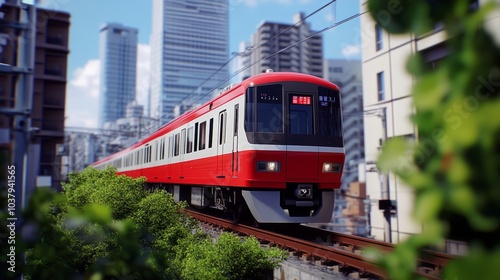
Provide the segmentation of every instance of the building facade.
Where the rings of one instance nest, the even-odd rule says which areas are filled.
[[[106,122],[112,122],[125,117],[126,107],[128,104],[136,99],[136,88],[137,54],[138,30],[134,28],[128,27],[115,23],[106,23],[101,26],[100,33],[100,47],[99,45],[101,67],[100,82],[100,94],[99,127],[102,128]]]
[[[112,154],[131,146],[141,139],[149,135],[159,128],[156,121],[148,117],[144,116],[144,106],[134,102],[129,103],[126,107],[126,112],[125,116],[112,122],[107,122],[102,129],[67,129],[64,148],[67,152],[67,159],[64,160],[67,167],[67,172],[77,172],[81,171],[86,167],[95,162]]]
[[[369,209],[371,225],[371,235],[376,239],[397,243],[411,235],[422,232],[423,226],[413,221],[412,216],[414,196],[413,192],[392,174],[385,174],[378,171],[376,165],[381,146],[388,138],[399,136],[417,140],[417,129],[410,119],[414,112],[411,93],[415,80],[406,70],[407,59],[413,54],[420,53],[427,61],[430,67],[449,54],[444,43],[447,39],[445,32],[438,25],[434,31],[420,36],[409,34],[396,35],[387,33],[378,25],[367,11],[367,0],[360,0],[362,37],[363,89],[365,141],[366,173],[366,190],[371,202]],[[488,20],[484,24],[496,38],[500,43],[500,33],[498,27],[500,25],[499,10],[490,14]],[[390,218],[386,220],[379,204],[380,201],[386,201],[387,197],[395,208],[391,209]],[[470,8],[474,9],[484,1],[480,0],[470,4]],[[447,246],[455,246],[459,243],[448,241]]]
[[[174,108],[181,103],[191,104],[196,103],[203,103],[211,98],[211,91],[225,87],[224,81],[228,78],[228,68],[227,64],[229,51],[228,33],[228,0],[193,0],[188,2],[181,0],[153,0],[152,32],[151,39],[151,117],[159,119],[162,124],[167,123],[175,117]]]
[[[32,133],[29,139],[28,155],[29,159],[26,168],[26,186],[29,191],[43,178],[44,186],[50,185],[56,188],[60,188],[61,174],[60,157],[57,152],[57,145],[64,143],[64,129],[67,71],[70,17],[69,13],[36,8],[37,18],[34,57],[34,69],[33,92],[29,93],[31,101],[31,112],[28,123]],[[24,36],[17,28],[20,18],[20,7],[16,1],[5,1],[0,7],[0,20],[3,24],[0,28],[0,63],[5,66],[16,67],[20,53],[17,48],[20,36]],[[15,108],[18,72],[3,68],[0,72],[0,108]],[[15,140],[13,130],[13,115],[0,114],[0,123],[1,145],[11,155]]]
[[[272,69],[276,72],[297,72],[309,74],[319,77],[323,77],[323,40],[321,34],[314,35],[308,23],[304,21],[304,13],[299,13],[294,16],[294,25],[288,24],[268,22],[261,23],[252,37],[253,48],[250,61],[251,62],[250,75],[256,75],[262,73],[268,69]]]

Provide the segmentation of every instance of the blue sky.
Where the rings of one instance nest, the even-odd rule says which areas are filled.
[[[138,100],[142,103],[145,99],[146,90],[142,90],[148,82],[147,73],[149,66],[149,39],[151,28],[152,0],[38,0],[39,5],[46,8],[65,11],[71,13],[70,42],[70,53],[68,63],[68,86],[67,91],[66,126],[75,127],[96,127],[97,121],[99,70],[98,50],[99,42],[99,27],[106,22],[115,22],[139,29],[138,72]],[[241,41],[249,41],[251,35],[255,32],[257,25],[263,21],[268,21],[292,24],[294,14],[304,12],[307,16],[330,1],[322,0],[229,0],[230,26],[229,30],[230,44],[230,52],[238,51],[238,46]],[[346,58],[359,59],[360,55],[359,18],[323,33],[324,45],[324,54],[326,58]],[[359,1],[353,0],[339,0],[307,19],[314,31],[320,30],[359,12]]]

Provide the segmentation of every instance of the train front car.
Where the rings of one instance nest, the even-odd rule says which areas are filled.
[[[337,86],[322,79],[305,74],[276,72],[258,75],[248,80],[244,101],[244,126],[246,141],[240,141],[239,153],[240,175],[248,180],[242,194],[255,220],[262,223],[311,223],[330,222],[333,213],[334,189],[340,188],[345,153],[343,143],[342,122],[340,92]]]

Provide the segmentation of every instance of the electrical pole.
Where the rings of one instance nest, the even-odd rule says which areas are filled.
[[[381,185],[381,201],[386,202],[383,203],[384,227],[384,238],[385,242],[392,243],[392,238],[391,215],[391,205],[389,185],[388,179],[388,175],[385,171],[383,173],[379,171],[379,177]],[[381,147],[384,145],[387,139],[387,132],[386,107],[381,108],[381,114],[382,132],[383,130],[382,136],[382,140]],[[380,207],[380,201],[379,203],[379,209]]]
[[[30,141],[31,127],[31,117],[33,92],[34,74],[34,63],[36,24],[36,11],[34,5],[25,4],[19,1],[20,9],[20,23],[25,28],[18,38],[18,52],[17,67],[24,70],[18,74],[16,86],[15,101],[15,109],[16,113],[13,124],[14,147],[13,152],[13,164],[15,167],[17,176],[16,189],[16,206],[17,218],[21,218],[20,211],[26,206],[27,193],[33,191],[34,186],[28,186],[28,172],[27,167]]]

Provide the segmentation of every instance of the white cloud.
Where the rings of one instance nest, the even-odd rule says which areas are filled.
[[[137,53],[137,65],[136,88],[136,98],[139,104],[147,106],[147,102],[149,91],[151,76],[150,74],[151,70],[150,66],[151,60],[151,50],[150,45],[140,44],[139,43]]]
[[[346,44],[342,49],[342,53],[345,57],[349,57],[357,55],[361,53],[361,48],[359,44]]]
[[[70,86],[83,90],[89,90],[90,95],[93,97],[97,97],[99,93],[98,89],[100,81],[100,62],[98,59],[94,59],[88,61],[83,68],[77,68],[74,74],[74,78],[69,82]]]
[[[75,70],[71,79],[67,84],[66,119],[65,125],[69,127],[76,127],[97,128],[98,124],[99,110],[99,96],[100,74],[100,63],[99,59],[91,59],[82,67],[80,67]],[[143,105],[147,105],[147,99],[149,91],[150,77],[150,45],[139,44],[137,52],[137,61],[136,88],[137,93],[136,97],[138,102]]]
[[[99,85],[100,73],[100,61],[97,59],[91,59],[82,67],[78,68],[74,71],[73,78],[68,82],[66,92],[66,117],[65,125],[69,127],[80,127],[97,128],[98,108]]]

